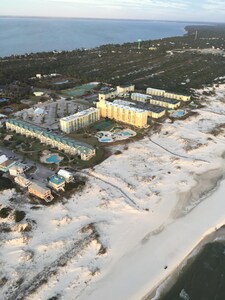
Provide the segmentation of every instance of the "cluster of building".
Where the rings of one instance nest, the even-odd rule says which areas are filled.
[[[73,175],[69,172],[65,170],[59,170],[57,174],[50,177],[48,183],[48,187],[41,183],[37,181],[32,181],[26,177],[25,173],[28,167],[24,164],[18,163],[10,159],[5,155],[0,155],[0,171],[5,173],[9,173],[14,179],[15,183],[24,188],[27,188],[28,192],[47,202],[51,202],[54,198],[51,192],[51,189],[58,191],[65,191],[65,184],[73,181],[74,179]]]
[[[88,144],[82,143],[78,141],[52,133],[47,131],[41,127],[34,125],[28,123],[20,120],[10,119],[6,121],[6,127],[7,129],[28,137],[33,137],[39,139],[42,143],[46,144],[72,155],[79,155],[82,160],[88,160],[95,156],[95,151],[94,147]]]
[[[190,96],[181,95],[167,92],[159,89],[147,88],[146,93],[147,94],[135,93],[135,86],[131,84],[129,85],[118,86],[115,88],[107,89],[99,92],[99,100],[97,103],[97,108],[91,108],[67,117],[60,119],[60,127],[63,132],[69,133],[78,129],[86,127],[99,120],[100,120],[100,117],[114,119],[117,121],[132,125],[136,127],[143,128],[147,127],[148,117],[155,119],[160,118],[165,115],[167,109],[177,109],[180,105],[182,101],[190,101]],[[128,97],[129,95],[133,102],[114,98],[119,98]]]

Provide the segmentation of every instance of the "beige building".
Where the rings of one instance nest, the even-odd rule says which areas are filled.
[[[27,179],[25,175],[21,174],[23,175],[19,175],[15,177],[14,181],[19,185],[23,187],[27,187],[33,183],[28,179]]]
[[[118,94],[117,89],[112,89],[102,92],[99,93],[99,98],[98,96],[99,100],[101,100],[114,99]]]
[[[166,92],[165,95],[165,97],[178,100],[181,101],[187,102],[185,101],[190,101],[191,97],[191,96],[182,95],[173,93]]]
[[[131,99],[135,101],[143,102],[144,103],[148,103],[151,98],[151,96],[145,94],[137,93],[132,93],[131,95]]]
[[[125,94],[131,92],[133,92],[135,89],[135,85],[131,84],[125,84],[123,85],[117,86],[117,94]]]
[[[34,181],[32,184],[28,186],[28,192],[48,202],[52,201],[54,198],[51,193],[51,190],[48,188],[38,183],[34,183]]]
[[[100,120],[100,110],[96,108],[90,108],[83,111],[77,113],[73,115],[65,117],[60,119],[60,127],[63,132],[69,133],[88,126],[93,123],[99,120]]]
[[[164,97],[166,91],[164,90],[152,88],[147,88],[146,93],[147,94],[158,96],[160,96]]]
[[[109,90],[104,92],[100,92],[99,95],[99,100],[104,100],[117,98],[115,97],[119,96],[124,97],[128,93],[133,92],[135,89],[135,85],[129,84],[125,84],[127,85],[121,85],[116,87],[116,88],[117,89],[113,88]]]
[[[161,96],[154,96],[138,93],[132,93],[131,95],[131,99],[137,101],[145,103],[149,103],[155,105],[156,105],[170,109],[175,109],[179,107],[180,106],[180,102],[178,100],[166,98]]]
[[[26,122],[18,120],[14,120],[10,119],[12,120],[7,120],[6,125],[7,130],[11,130],[16,132],[27,137],[31,137],[39,139],[41,143],[47,144],[53,148],[57,148],[58,150],[63,151],[71,155],[76,155],[80,156],[82,160],[88,160],[95,156],[95,150],[93,146],[65,137],[46,131],[41,127],[34,125],[32,125]]]
[[[136,108],[127,106],[121,104],[113,103],[102,100],[98,102],[97,101],[97,106],[100,110],[101,114],[101,117],[107,117],[110,119],[114,119],[118,121],[132,125],[136,127],[142,128],[147,127],[147,119],[148,115],[147,112],[141,109]]]
[[[164,90],[151,88],[147,88],[146,93],[150,95],[157,96],[159,96],[167,98],[174,99],[180,101],[190,101],[191,97],[191,96],[182,95],[173,93],[167,92]]]
[[[165,108],[164,108],[157,106],[149,104],[143,103],[137,103],[121,100],[114,100],[113,104],[114,103],[115,103],[119,105],[122,105],[135,108],[141,109],[147,112],[147,116],[153,118],[158,119],[165,115],[166,111]]]

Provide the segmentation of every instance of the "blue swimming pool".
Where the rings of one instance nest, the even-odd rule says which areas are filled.
[[[49,163],[59,163],[60,161],[59,157],[57,156],[59,155],[51,155],[50,157],[45,160]]]
[[[178,118],[183,116],[187,113],[186,112],[182,110],[178,110],[180,111],[177,111],[171,114],[171,117],[176,117],[174,118],[178,117]]]
[[[121,134],[125,136],[132,136],[132,134],[131,133],[126,131],[122,131]]]
[[[100,142],[112,142],[113,141],[112,138],[102,138],[101,137]]]

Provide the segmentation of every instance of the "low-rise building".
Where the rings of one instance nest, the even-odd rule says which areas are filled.
[[[64,117],[60,119],[60,127],[63,132],[69,133],[88,126],[93,123],[99,120],[100,120],[100,110],[97,108],[93,108],[93,107],[77,113],[70,116]]]
[[[16,176],[20,174],[24,173],[24,165],[16,164],[13,165],[13,166],[9,168],[9,172],[11,176]]]
[[[7,158],[5,155],[1,155],[0,158],[0,171],[5,172],[5,173],[9,171],[9,170],[16,162],[12,160]]]
[[[164,107],[168,109],[177,109],[180,105],[180,101],[173,99],[168,98],[159,96],[150,96],[149,103],[154,105],[158,105],[162,107]]]
[[[41,199],[45,200],[47,202],[51,202],[54,198],[51,193],[51,190],[45,186],[41,185],[40,183],[34,182],[28,186],[28,192],[36,196]]]
[[[152,88],[148,87],[150,88],[147,88],[146,93],[147,94],[155,96],[166,97],[164,98],[174,99],[180,101],[185,101],[183,102],[189,101],[191,100],[191,96],[184,95],[168,92],[167,92],[164,90]]]
[[[151,97],[151,96],[145,94],[137,93],[132,93],[131,95],[131,99],[135,101],[139,101],[144,103],[148,103]]]
[[[191,100],[191,96],[184,95],[172,93],[166,92],[165,95],[165,97],[178,100],[181,101],[185,101],[183,102],[189,101]]]
[[[99,100],[101,100],[114,99],[118,94],[117,89],[113,88],[109,89],[105,91],[101,91],[99,94],[99,98],[98,96]]]
[[[50,188],[51,186],[54,190],[59,191],[61,190],[64,191],[65,185],[65,181],[64,177],[56,175],[55,175],[50,178],[48,184]]]
[[[33,183],[28,179],[27,179],[25,175],[19,175],[15,177],[14,180],[17,184],[25,188],[26,187],[27,187]]]
[[[122,84],[124,85],[117,86],[117,93],[120,94],[125,94],[131,92],[133,92],[135,89],[135,85],[131,84]]]
[[[24,121],[11,119],[6,121],[6,126],[7,130],[11,130],[23,135],[27,137],[33,137],[39,139],[43,143],[59,149],[60,151],[64,151],[72,155],[79,155],[82,160],[88,160],[95,156],[95,151],[94,147],[88,144],[71,139],[70,138],[61,136],[47,131],[43,128],[35,125],[32,125]]]
[[[104,100],[117,98],[115,97],[120,96],[122,97],[127,95],[126,94],[134,91],[135,89],[135,85],[131,84],[126,84],[118,86],[116,88],[112,88],[104,91],[101,91],[99,94],[99,100]]]
[[[164,90],[153,88],[149,88],[151,87],[147,88],[146,93],[147,94],[158,96],[160,96],[164,97],[166,91]]]
[[[180,106],[180,102],[177,100],[155,95],[154,96],[150,95],[143,94],[139,93],[132,93],[131,95],[131,99],[137,101],[145,103],[149,103],[155,105],[156,105],[170,109],[175,109],[179,107]]]
[[[58,175],[64,178],[66,182],[66,183],[73,182],[74,180],[74,176],[72,175],[73,174],[65,170],[62,169],[58,171]]]

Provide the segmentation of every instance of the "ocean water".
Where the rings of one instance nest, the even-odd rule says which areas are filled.
[[[14,54],[22,54],[34,52],[50,51],[71,50],[78,48],[91,48],[105,44],[131,42],[136,41],[139,39],[145,40],[162,38],[166,37],[183,35],[185,33],[184,28],[187,24],[182,22],[139,21],[137,20],[114,20],[80,19],[46,18],[24,18],[0,17],[0,56],[2,57]]]

